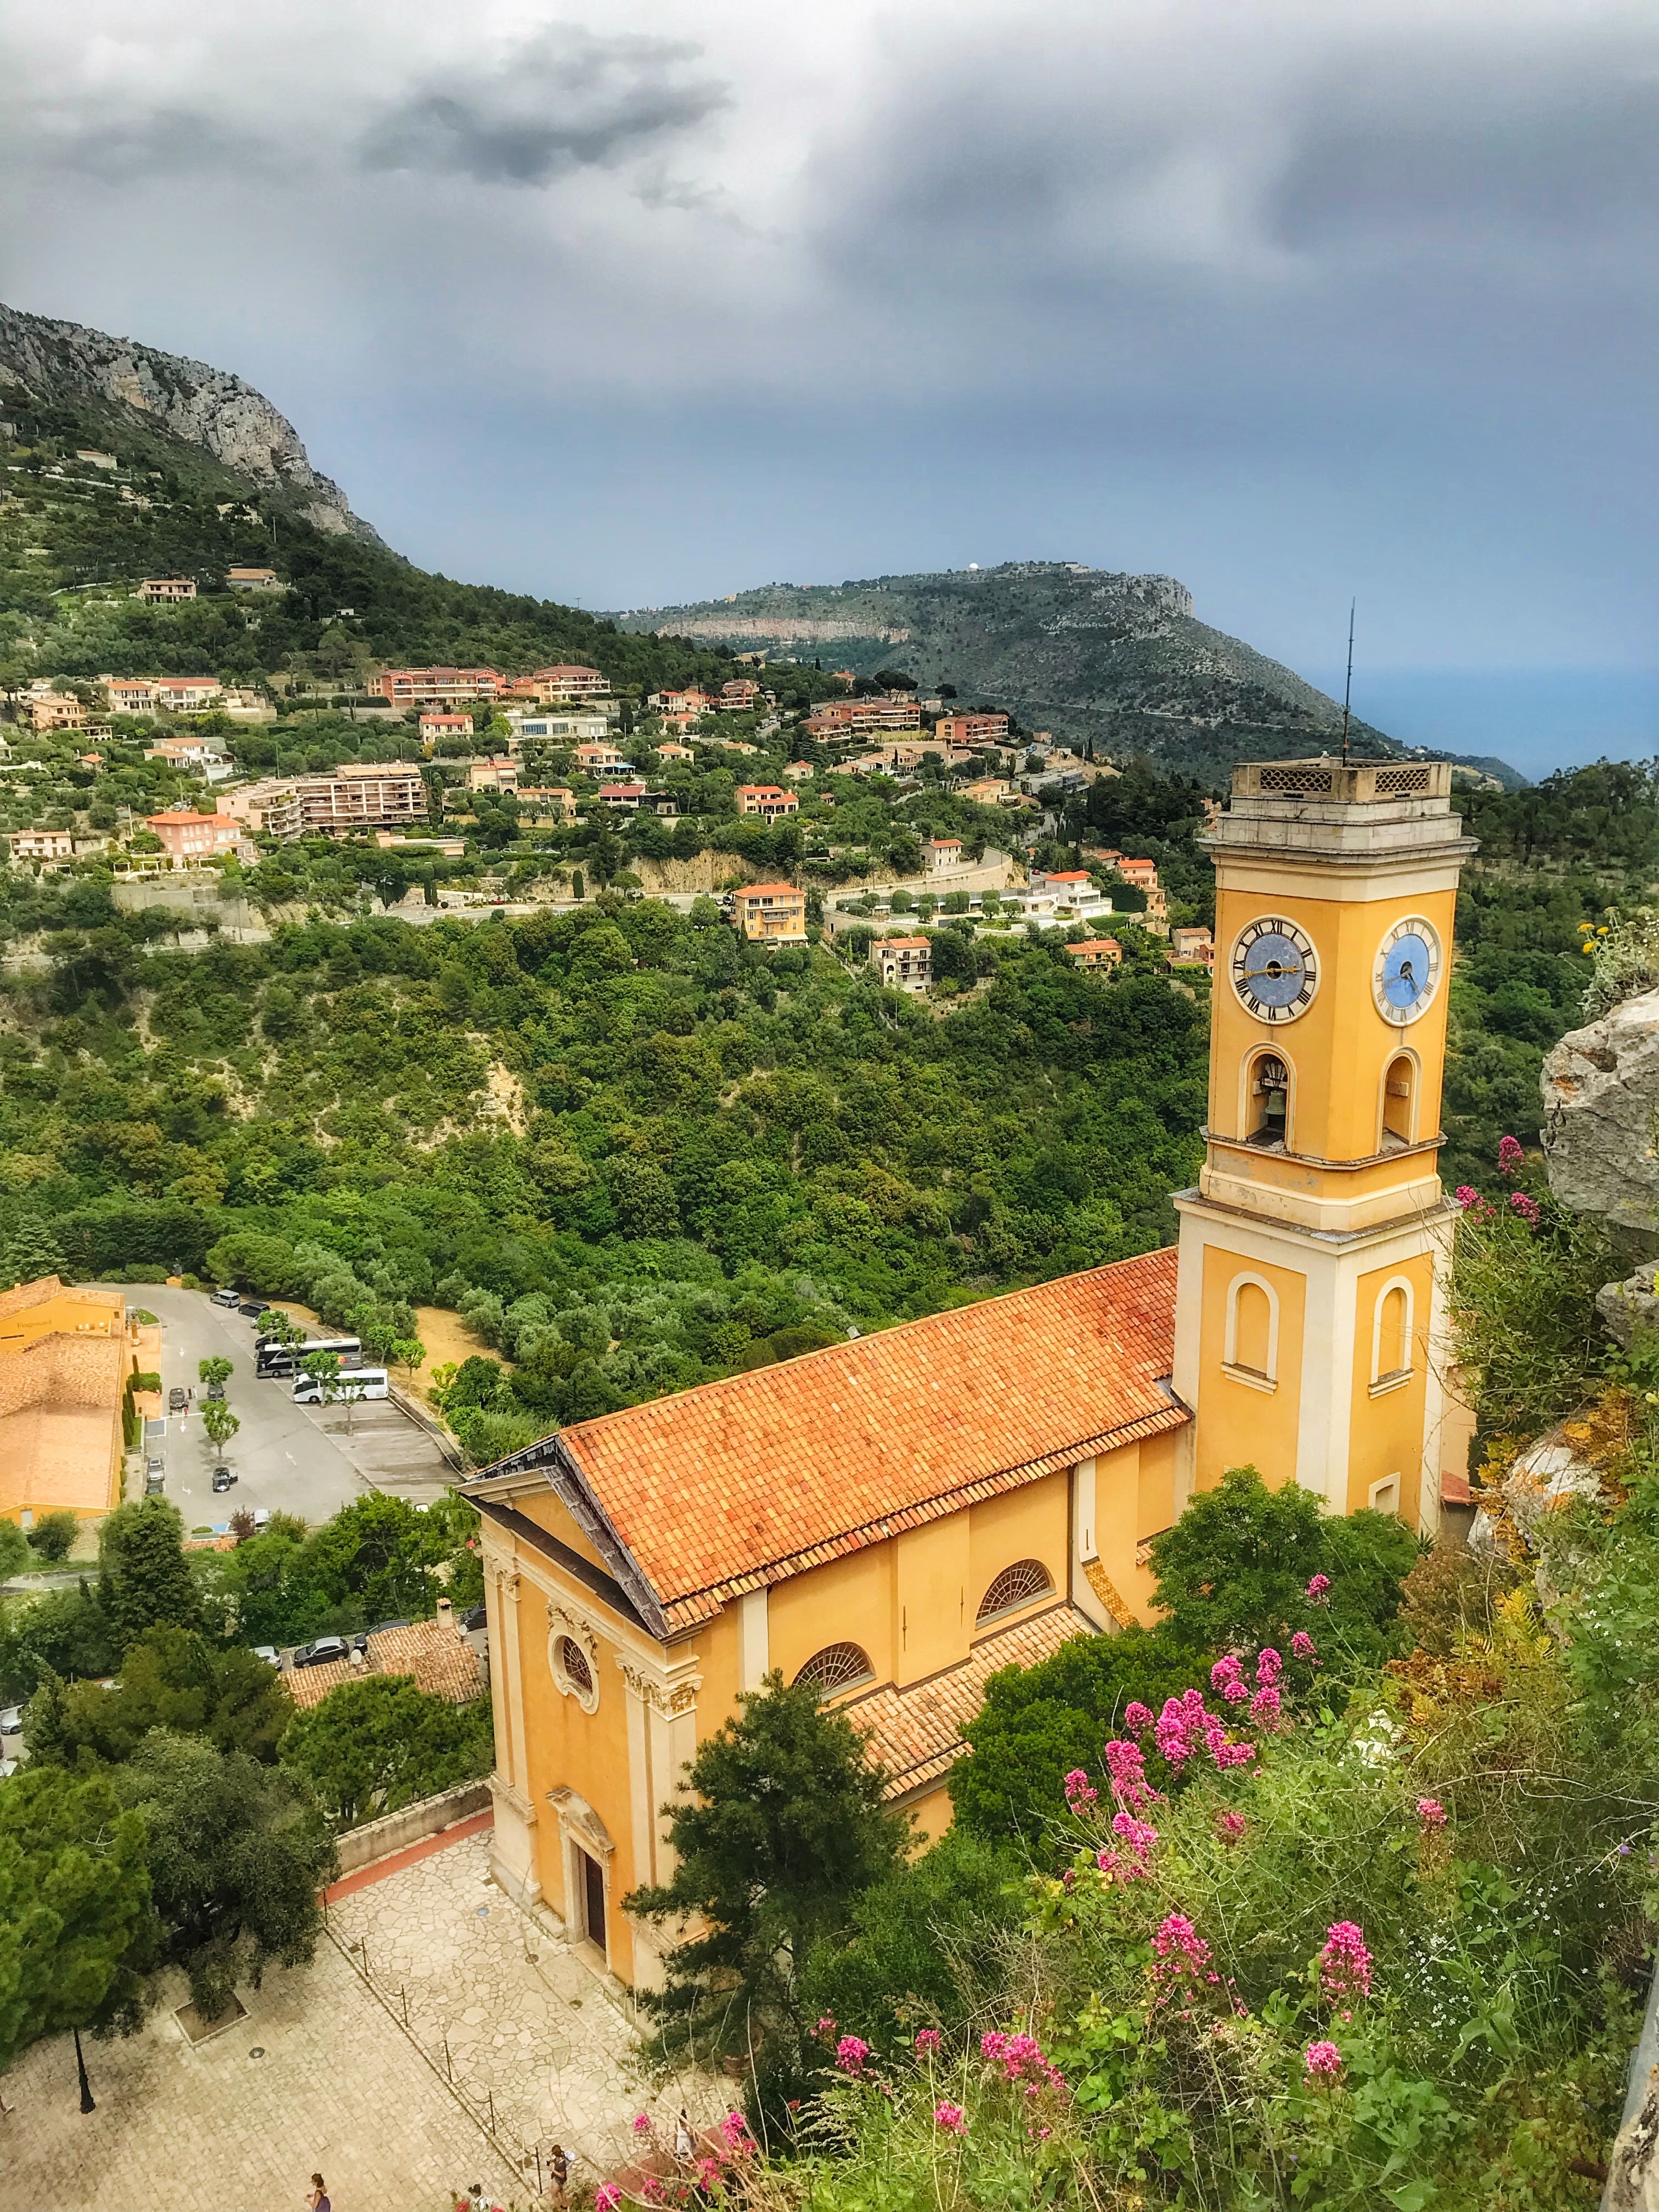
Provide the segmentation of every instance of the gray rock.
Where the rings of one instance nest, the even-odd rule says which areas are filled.
[[[1651,2072],[1642,2103],[1620,2131],[1613,2151],[1604,2203],[1607,2212],[1659,2212],[1659,2067]]]
[[[380,541],[372,527],[356,515],[341,488],[313,469],[299,434],[268,399],[233,374],[82,326],[24,313],[0,304],[0,365],[33,395],[44,400],[97,399],[149,417],[175,436],[201,447],[258,484],[299,494],[306,516],[319,529]]]
[[[1651,1251],[1659,1236],[1659,990],[1626,1000],[1597,1021],[1565,1036],[1546,1059],[1540,1083],[1545,1118],[1542,1138],[1551,1188],[1559,1202],[1572,1212],[1598,1215]]]
[[[1656,1291],[1656,1275],[1659,1273],[1659,1262],[1650,1262],[1625,1280],[1607,1285],[1597,1293],[1596,1308],[1605,1327],[1621,1347],[1628,1351],[1637,1333],[1659,1330],[1659,1291]]]

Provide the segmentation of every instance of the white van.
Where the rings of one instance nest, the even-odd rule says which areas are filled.
[[[390,1395],[389,1372],[386,1368],[364,1367],[342,1371],[334,1382],[332,1403],[356,1403],[367,1400],[386,1400]],[[297,1405],[321,1405],[329,1401],[321,1381],[301,1375],[293,1384],[293,1401]]]

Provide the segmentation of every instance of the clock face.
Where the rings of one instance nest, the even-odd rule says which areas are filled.
[[[1395,924],[1385,937],[1376,956],[1373,981],[1374,999],[1379,1012],[1389,1022],[1402,1027],[1419,1017],[1431,1002],[1439,981],[1442,956],[1439,938],[1431,923],[1419,917],[1408,917]]]
[[[1231,955],[1231,972],[1234,988],[1246,1009],[1265,1022],[1279,1025],[1297,1018],[1310,1006],[1318,985],[1318,961],[1310,940],[1294,923],[1282,918],[1267,917],[1251,922],[1239,933]]]

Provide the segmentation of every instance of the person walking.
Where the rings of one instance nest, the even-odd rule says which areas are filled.
[[[674,2155],[681,2164],[690,2163],[695,2154],[695,2142],[687,2111],[683,2106],[677,2120],[674,2136]]]
[[[556,2142],[552,2148],[550,2171],[554,2203],[562,2207],[568,2203],[568,2187],[569,2174],[569,2162],[562,2145]]]
[[[327,2194],[324,2177],[320,2172],[313,2172],[312,2178],[312,2188],[307,2194],[305,2201],[311,2212],[331,2212],[331,2201]]]

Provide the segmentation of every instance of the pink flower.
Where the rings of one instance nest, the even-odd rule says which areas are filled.
[[[1148,1824],[1138,1820],[1126,1810],[1115,1814],[1113,1823],[1114,1831],[1136,1856],[1144,1861],[1158,1839],[1158,1831]]]
[[[1309,2045],[1304,2057],[1304,2068],[1307,2077],[1316,2081],[1330,2081],[1341,2072],[1342,2061],[1340,2053],[1334,2043],[1328,2039],[1319,2039]]]
[[[711,2191],[721,2179],[720,2161],[713,2156],[706,2155],[698,2160],[696,2167],[696,2187],[706,2192]]]
[[[1322,1573],[1316,1573],[1310,1578],[1306,1589],[1306,1595],[1309,1601],[1316,1605],[1321,1605],[1328,1602],[1328,1595],[1331,1586],[1330,1578]]]
[[[1139,1701],[1132,1701],[1125,1709],[1122,1723],[1132,1735],[1139,1735],[1152,1725],[1153,1716],[1149,1708]]]
[[[1220,1694],[1225,1694],[1225,1686],[1229,1682],[1239,1680],[1242,1674],[1241,1662],[1236,1656],[1229,1654],[1218,1660],[1211,1669],[1212,1688]]]
[[[1537,1228],[1540,1218],[1540,1210],[1536,1201],[1524,1193],[1517,1191],[1511,1194],[1510,1202],[1511,1210],[1531,1227]]]
[[[1103,1755],[1115,1793],[1121,1802],[1133,1810],[1152,1800],[1156,1795],[1146,1781],[1144,1755],[1137,1744],[1126,1740],[1112,1740],[1103,1746]]]
[[[652,2204],[665,2203],[666,2193],[662,2181],[654,2175],[647,2175],[641,2184],[641,2192],[643,2201]]]
[[[833,2015],[823,2015],[818,2021],[814,2033],[817,2038],[826,2040],[836,2035],[837,2023]]]
[[[1480,1194],[1472,1187],[1465,1185],[1456,1187],[1455,1193],[1455,1202],[1466,1212],[1481,1203]]]
[[[1153,1982],[1162,1997],[1179,1990],[1193,1992],[1215,1977],[1212,1968],[1210,1947],[1197,1933],[1191,1921],[1183,1915],[1170,1913],[1151,1939],[1156,1957],[1152,1970]]]
[[[969,2130],[963,2107],[952,2102],[941,2101],[935,2106],[933,2117],[935,2125],[943,2131],[964,2137]]]
[[[1327,1942],[1319,1955],[1320,1982],[1327,1996],[1334,2002],[1370,1996],[1371,1990],[1372,1960],[1359,1925],[1343,1920],[1328,1928]]]
[[[1256,1680],[1259,1686],[1266,1688],[1277,1682],[1283,1670],[1284,1662],[1281,1655],[1273,1647],[1264,1647],[1258,1656],[1256,1668]]]
[[[870,2054],[870,2046],[861,2038],[849,2034],[842,2038],[837,2044],[836,2056],[836,2064],[842,2070],[855,2076],[860,2074],[865,2063]]]
[[[1446,1826],[1448,1817],[1445,1808],[1437,1800],[1426,1796],[1418,1800],[1417,1811],[1425,1830],[1437,1830]]]
[[[1082,1769],[1070,1771],[1065,1778],[1064,1787],[1068,1806],[1074,1810],[1079,1810],[1097,1802],[1098,1793],[1090,1784],[1086,1772]]]
[[[1218,1769],[1224,1770],[1249,1764],[1256,1757],[1256,1746],[1248,1742],[1240,1741],[1229,1743],[1224,1742],[1215,1748],[1214,1756]]]
[[[915,2048],[918,2054],[931,2054],[939,2050],[941,2044],[941,2033],[936,2029],[925,2029],[919,2032],[915,2039]]]
[[[1224,1843],[1231,1845],[1242,1840],[1247,1831],[1248,1823],[1244,1815],[1235,1810],[1226,1810],[1218,1814],[1217,1821],[1218,1834]]]
[[[1248,1684],[1241,1679],[1235,1678],[1229,1680],[1223,1686],[1222,1695],[1229,1704],[1237,1705],[1248,1699],[1250,1694]]]
[[[1278,1727],[1281,1717],[1281,1695],[1276,1686],[1268,1686],[1259,1689],[1250,1702],[1250,1717],[1262,1728],[1270,1729]]]
[[[751,2150],[753,2147],[744,2114],[735,2111],[729,2111],[720,2124],[720,2135],[728,2150],[735,2154]]]
[[[633,2131],[637,2135],[643,2135],[650,2131],[652,2124],[649,2116],[644,2113],[636,2115],[632,2124]]]
[[[1511,1135],[1504,1135],[1500,1138],[1498,1153],[1498,1164],[1501,1173],[1510,1176],[1520,1171],[1524,1161],[1523,1146]]]
[[[621,2189],[613,2184],[604,2184],[597,2191],[594,2201],[596,2212],[617,2212],[623,2202]]]
[[[1299,1660],[1316,1662],[1316,1648],[1311,1638],[1306,1632],[1297,1631],[1292,1636],[1291,1642],[1291,1654]]]

